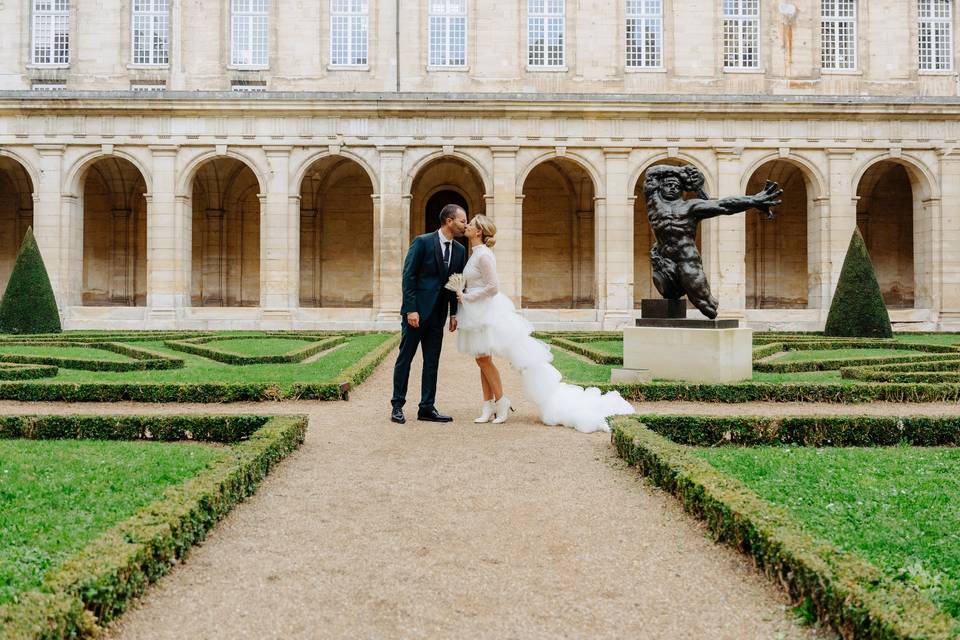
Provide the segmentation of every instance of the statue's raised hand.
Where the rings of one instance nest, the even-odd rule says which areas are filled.
[[[702,172],[692,165],[685,165],[679,169],[683,184],[684,190],[696,193],[701,193],[705,182],[705,178]]]
[[[776,182],[767,180],[764,189],[753,196],[755,208],[764,212],[767,219],[774,219],[774,214],[773,207],[777,206],[781,204],[780,196],[782,196],[783,191]]]

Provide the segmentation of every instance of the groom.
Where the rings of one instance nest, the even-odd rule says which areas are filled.
[[[448,306],[450,311],[449,332],[457,329],[457,299],[455,293],[443,288],[452,273],[462,273],[465,263],[465,249],[453,239],[463,236],[467,223],[466,211],[456,204],[447,204],[440,212],[440,227],[437,232],[421,235],[414,239],[405,258],[402,279],[402,323],[400,347],[394,371],[391,421],[402,424],[406,421],[402,409],[405,403],[411,362],[420,344],[423,360],[421,395],[417,420],[437,422],[451,422],[452,418],[439,413],[434,405],[436,393],[437,373]]]

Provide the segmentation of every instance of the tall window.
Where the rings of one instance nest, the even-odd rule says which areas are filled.
[[[565,65],[564,47],[565,27],[565,13],[564,0],[528,0],[528,62],[529,66],[556,67]]]
[[[134,0],[132,10],[132,60],[134,64],[165,65],[169,62],[168,36],[169,30],[169,5],[168,0]]]
[[[952,0],[918,0],[919,33],[919,69],[924,70],[952,70],[953,66],[952,19]]]
[[[823,69],[832,70],[851,70],[856,68],[856,0],[822,0],[821,7],[821,63]]]
[[[32,64],[69,64],[69,0],[33,0],[33,35]]]
[[[268,0],[232,0],[232,35],[231,64],[238,66],[266,66],[268,62]]]
[[[368,61],[368,0],[331,0],[331,65],[366,65]]]
[[[663,29],[662,0],[626,0],[626,67],[631,68],[656,68],[662,66],[662,39]]]
[[[429,64],[436,66],[464,66],[466,62],[466,0],[429,0]]]
[[[728,69],[750,69],[759,67],[759,0],[723,0],[723,21],[724,67]]]

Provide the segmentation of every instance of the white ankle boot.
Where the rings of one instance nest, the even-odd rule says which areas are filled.
[[[496,416],[492,423],[499,424],[504,423],[507,419],[509,412],[512,408],[509,400],[506,396],[502,396],[499,400],[495,401],[495,410]]]
[[[485,400],[482,406],[481,415],[474,420],[475,423],[487,423],[492,419],[495,409],[495,400]]]

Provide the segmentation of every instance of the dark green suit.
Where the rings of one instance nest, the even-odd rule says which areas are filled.
[[[449,309],[450,315],[456,315],[458,302],[454,293],[443,287],[452,273],[462,273],[466,260],[466,250],[456,241],[451,242],[449,269],[444,263],[442,247],[438,232],[418,236],[412,242],[404,262],[402,281],[403,300],[401,309],[402,321],[400,348],[394,371],[394,388],[391,402],[394,407],[403,407],[406,397],[410,366],[419,345],[422,345],[423,365],[421,391],[420,410],[426,411],[434,408],[439,360],[442,346],[443,331]],[[412,312],[419,312],[420,319],[419,328],[412,328],[405,317]]]

